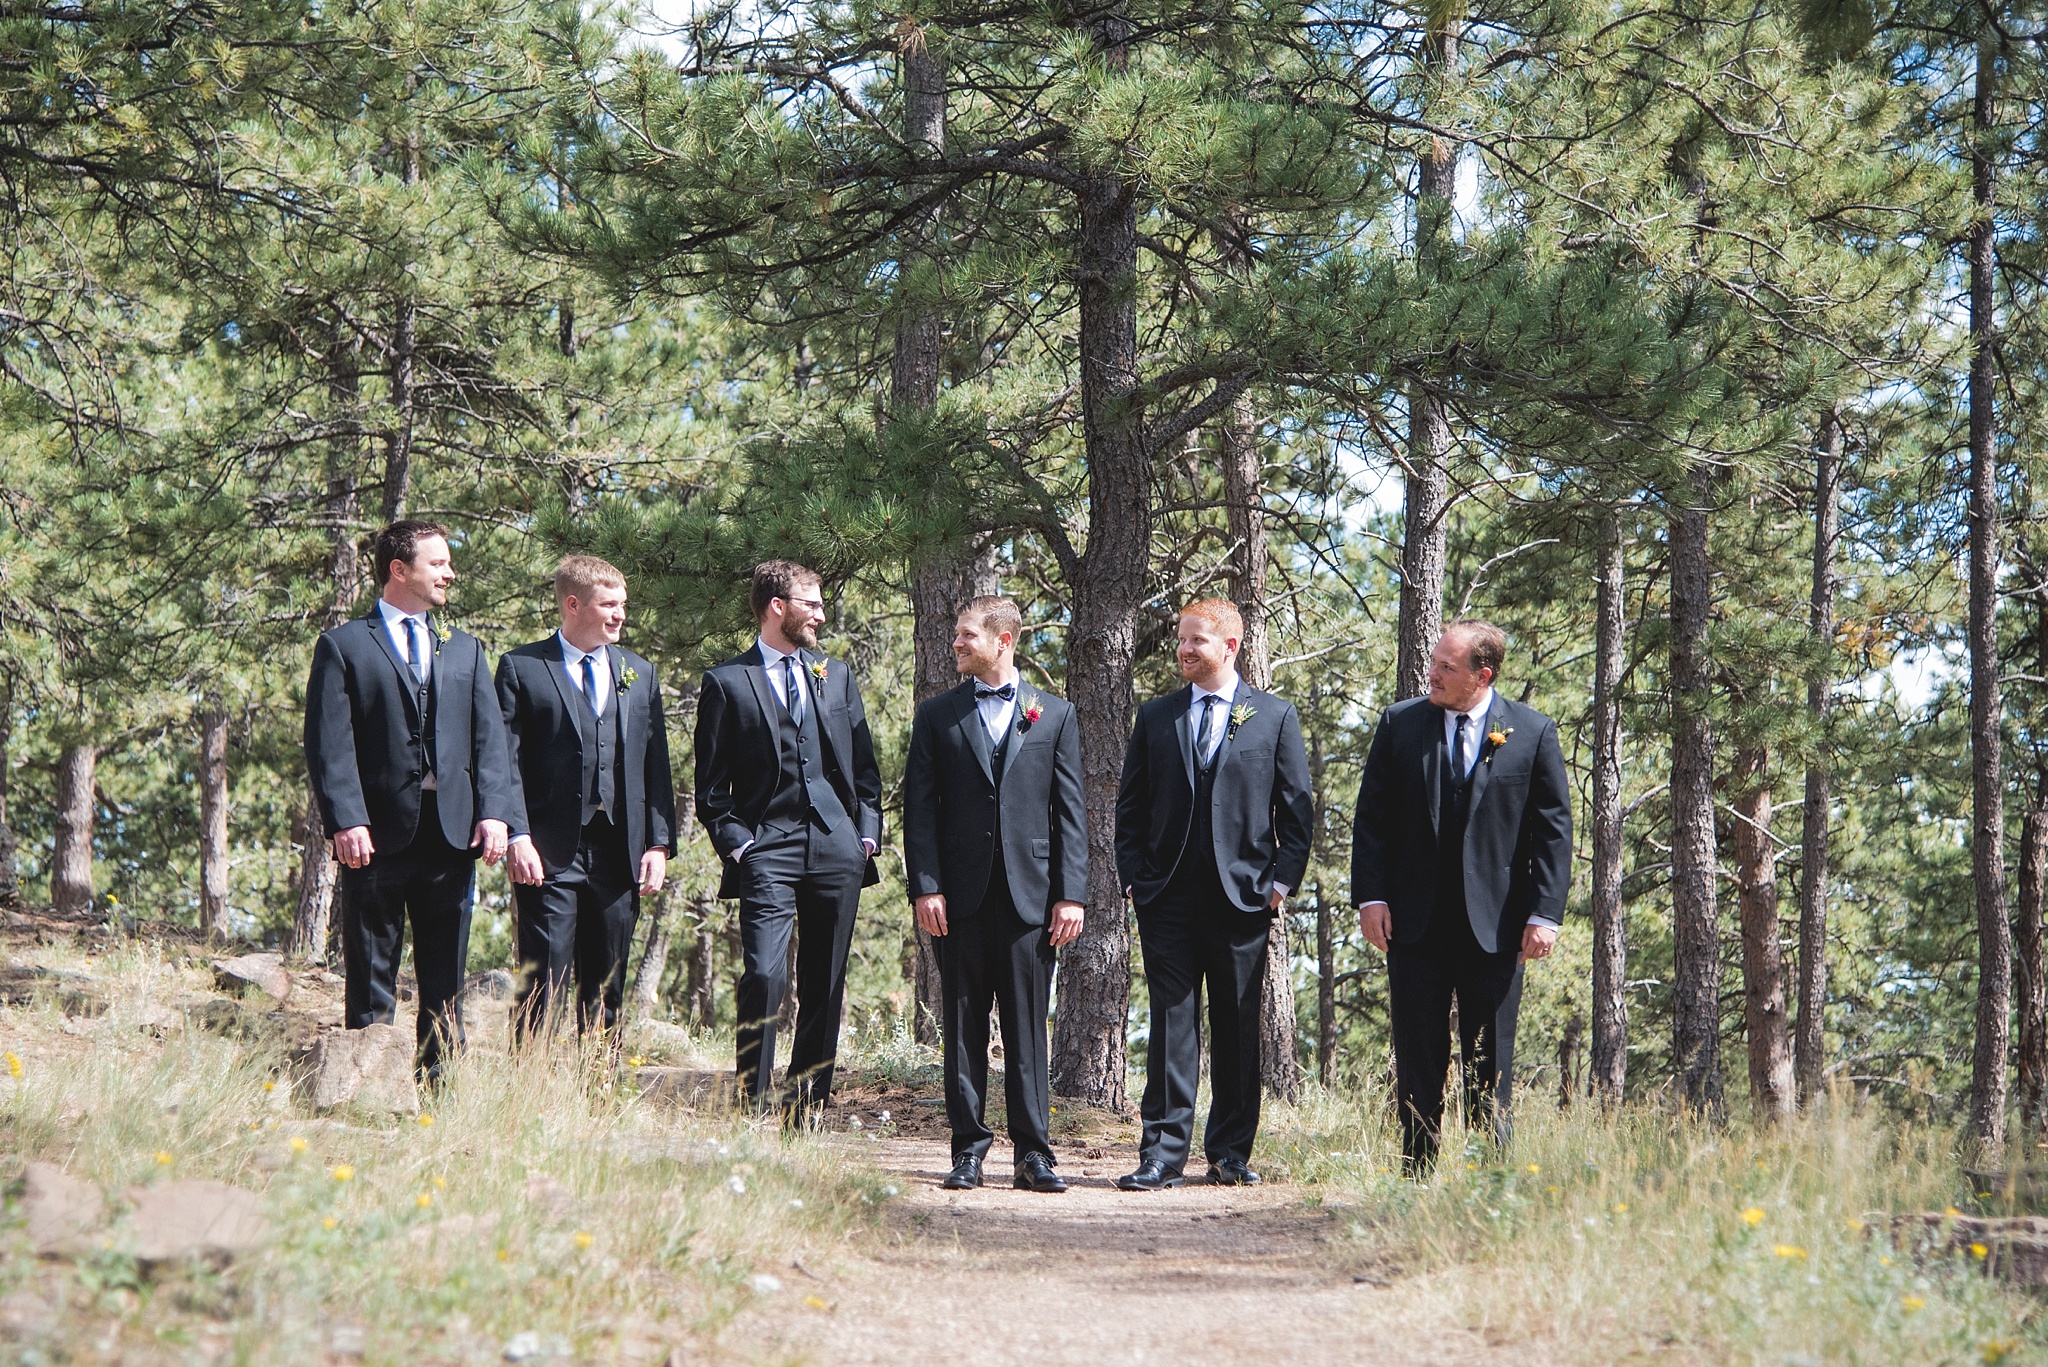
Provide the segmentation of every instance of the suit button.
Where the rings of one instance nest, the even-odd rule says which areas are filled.
[[[992,838],[994,833],[990,830],[985,832],[985,838]]]

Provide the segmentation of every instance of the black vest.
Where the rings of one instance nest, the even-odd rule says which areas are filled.
[[[1441,776],[1437,833],[1436,911],[1463,921],[1467,915],[1465,897],[1463,849],[1470,808],[1471,774],[1477,771],[1476,763],[1469,774],[1459,774],[1450,746],[1439,737],[1439,771]],[[1476,749],[1482,738],[1483,723],[1475,719],[1465,736],[1468,753]]]
[[[1216,773],[1226,749],[1220,738],[1207,760],[1200,754],[1202,708],[1198,706],[1190,712],[1191,743],[1194,747],[1195,783],[1190,825],[1180,858],[1169,881],[1169,892],[1182,895],[1200,895],[1216,898],[1225,896],[1217,868],[1213,827],[1213,795]],[[1229,725],[1227,704],[1216,703],[1216,728],[1227,735]]]
[[[620,808],[623,791],[623,729],[624,701],[615,681],[606,711],[601,718],[594,714],[589,698],[579,688],[575,690],[582,703],[573,707],[582,750],[582,823],[587,825],[601,809],[617,824],[624,825]],[[596,656],[599,669],[610,670],[608,656]]]
[[[1012,901],[1007,877],[1002,824],[1002,789],[1008,752],[1015,731],[1013,710],[1013,725],[1000,739],[991,743],[990,768],[995,790],[992,824],[993,843],[988,883],[984,889],[983,905],[999,904],[1006,905]],[[987,729],[978,715],[974,723]]]
[[[793,725],[786,705],[777,714],[779,771],[777,789],[764,814],[764,823],[790,828],[812,819],[822,830],[831,831],[851,821],[830,779],[830,759],[823,744],[817,695],[804,676],[809,670],[799,656],[797,687],[804,691],[802,723]],[[785,667],[777,664],[771,670],[781,671]]]

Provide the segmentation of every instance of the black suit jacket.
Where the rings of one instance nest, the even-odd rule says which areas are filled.
[[[1490,953],[1519,945],[1523,927],[1533,915],[1560,922],[1571,883],[1572,834],[1570,796],[1556,726],[1549,718],[1496,692],[1481,735],[1481,748],[1472,773],[1463,860],[1467,912],[1480,945]],[[1366,760],[1354,826],[1352,893],[1354,906],[1376,901],[1389,904],[1393,939],[1410,944],[1423,937],[1434,909],[1444,741],[1444,711],[1422,697],[1395,704],[1381,716]],[[1496,734],[1506,737],[1498,747],[1487,737]]]
[[[427,770],[426,729],[411,671],[398,654],[374,605],[370,613],[324,632],[316,644],[307,693],[304,742],[312,783],[328,839],[344,829],[367,825],[378,854],[397,854],[417,836],[423,779]],[[493,818],[512,824],[518,808],[504,727],[483,649],[475,637],[458,630],[439,640],[440,626],[433,624],[432,706],[439,819],[445,840],[456,849],[468,848],[476,821]]]
[[[1225,892],[1233,904],[1247,912],[1266,912],[1274,883],[1298,890],[1306,870],[1312,841],[1313,809],[1309,771],[1298,714],[1288,701],[1240,682],[1231,711],[1249,710],[1242,722],[1229,722],[1217,754],[1212,799],[1213,858]],[[1193,815],[1195,778],[1190,712],[1194,691],[1190,685],[1140,707],[1123,766],[1117,806],[1116,845],[1120,880],[1142,908],[1165,888],[1181,858],[1205,856],[1187,848]]]
[[[575,710],[587,708],[563,663],[559,638],[553,636],[501,655],[496,676],[497,695],[506,725],[520,800],[512,834],[530,834],[547,873],[553,876],[575,859],[583,817],[583,744]],[[612,697],[623,725],[623,792],[619,797],[631,866],[636,870],[641,856],[652,847],[674,854],[676,820],[673,785],[659,682],[654,667],[644,658],[613,644],[604,648],[612,679]],[[614,724],[609,710],[602,724]]]
[[[904,780],[904,852],[910,897],[944,894],[949,918],[972,915],[983,902],[995,856],[997,801],[990,740],[977,708],[971,679],[919,706],[914,718]],[[1078,725],[1070,703],[1029,687],[1019,687],[1001,790],[1000,833],[1008,891],[1019,917],[1027,925],[1044,925],[1055,902],[1085,902],[1089,867]],[[1041,712],[1035,723],[1026,716],[1035,705]]]
[[[699,697],[695,745],[695,809],[724,865],[719,897],[739,896],[739,870],[733,855],[757,836],[757,828],[775,792],[780,771],[779,730],[783,715],[756,646],[706,672]],[[816,703],[824,741],[832,759],[830,778],[843,806],[855,820],[858,837],[880,846],[883,830],[880,806],[881,781],[860,691],[848,665],[813,651],[803,651],[804,681]],[[873,859],[868,860],[863,886],[880,882]],[[824,679],[816,678],[815,666],[824,665]]]

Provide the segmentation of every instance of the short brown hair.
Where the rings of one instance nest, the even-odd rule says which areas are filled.
[[[401,519],[390,524],[378,532],[373,543],[374,578],[380,589],[388,583],[392,564],[397,561],[411,565],[417,555],[419,542],[429,537],[439,537],[445,541],[450,538],[450,529],[440,523],[415,519]]]
[[[1469,667],[1474,670],[1488,669],[1496,679],[1504,662],[1508,638],[1502,628],[1482,619],[1457,619],[1446,627],[1443,634],[1447,637],[1454,633],[1460,634],[1467,642]]]
[[[1243,641],[1244,629],[1241,612],[1235,604],[1225,599],[1211,598],[1192,602],[1181,609],[1180,618],[1193,617],[1229,638]]]
[[[1022,620],[1021,610],[1015,601],[1003,596],[985,595],[972,598],[958,613],[959,617],[974,617],[983,630],[998,635],[1006,632],[1012,635],[1013,641],[1021,634]]]
[[[586,600],[591,592],[600,586],[623,589],[626,583],[622,572],[608,562],[595,556],[577,554],[563,557],[558,564],[554,579],[554,590],[558,601],[574,596]]]
[[[753,570],[751,592],[751,605],[757,621],[764,617],[771,602],[778,598],[789,599],[796,588],[803,585],[821,585],[821,578],[816,572],[799,563],[785,560],[771,560],[757,565]]]

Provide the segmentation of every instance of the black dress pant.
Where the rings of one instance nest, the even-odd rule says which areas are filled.
[[[1261,1097],[1261,1017],[1270,915],[1244,912],[1226,899],[1220,886],[1176,878],[1151,904],[1138,908],[1137,917],[1150,1004],[1147,1080],[1141,1103],[1141,1161],[1157,1160],[1172,1172],[1182,1172],[1190,1152],[1200,1061],[1198,1021],[1204,983],[1207,989],[1212,1102],[1204,1137],[1204,1154],[1212,1164],[1228,1158],[1248,1162],[1258,1126]]]
[[[984,1159],[994,1138],[985,1118],[991,1005],[997,1009],[1004,1049],[1004,1082],[1008,1133],[1016,1160],[1036,1151],[1051,1159],[1047,1031],[1050,985],[1056,958],[1046,926],[1028,926],[1017,914],[1006,886],[992,887],[979,908],[964,916],[949,910],[947,935],[935,938],[942,978],[944,1087],[954,1158],[967,1154]],[[998,867],[991,883],[1003,877]]]
[[[1512,1031],[1513,1011],[1503,1011],[1518,983],[1519,938],[1502,952],[1489,954],[1480,947],[1462,909],[1435,912],[1422,938],[1413,943],[1393,942],[1388,957],[1392,1036],[1405,1168],[1413,1174],[1426,1169],[1437,1154],[1447,1074],[1451,1059],[1450,1014],[1454,998],[1458,1009],[1458,1048],[1462,1069],[1462,1093],[1468,1125],[1481,1126],[1492,1120],[1487,1103],[1495,1092],[1503,1059],[1498,1031],[1504,1013]]]
[[[592,1028],[611,1030],[617,1025],[623,997],[624,976],[637,918],[637,888],[623,830],[601,811],[583,828],[574,859],[540,886],[514,885],[517,951],[524,981],[513,1021],[520,1040],[545,1024],[572,972],[577,985],[576,1008],[579,1033]]]
[[[391,854],[379,850],[362,869],[341,868],[344,891],[342,942],[345,971],[345,1026],[351,1030],[394,1020],[397,980],[406,920],[410,917],[413,935],[413,958],[418,988],[418,1065],[424,1077],[437,1078],[447,1055],[464,1042],[459,1002],[465,981],[475,862],[471,852],[450,847],[442,834],[435,793],[423,794],[416,837],[405,849]]]
[[[843,1008],[845,975],[867,857],[849,822],[841,822],[829,833],[808,822],[782,832],[766,830],[741,858],[743,877],[739,911],[743,967],[735,996],[737,1021],[737,1068],[742,1096],[758,1107],[768,1104],[775,1054],[776,1021],[786,992],[789,939],[793,928],[798,935],[798,1013],[788,1066],[785,1104],[798,1108],[824,1104],[829,1098]]]

